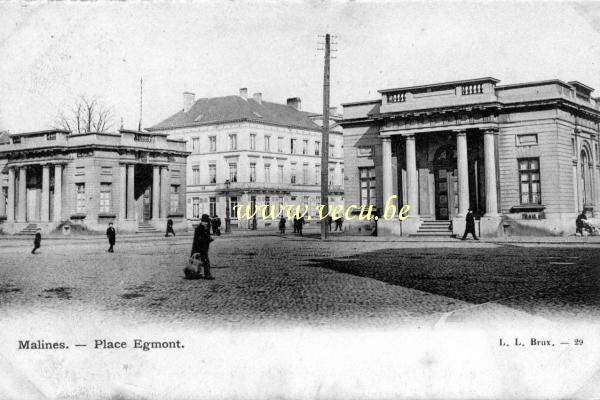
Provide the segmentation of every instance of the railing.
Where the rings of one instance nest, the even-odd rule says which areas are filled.
[[[134,141],[148,143],[153,143],[154,139],[154,137],[150,135],[139,134],[135,134],[134,139]]]
[[[387,99],[388,103],[392,103],[405,102],[406,100],[406,93],[404,92],[401,92],[397,93],[391,93],[387,95]]]
[[[473,84],[463,85],[462,88],[462,95],[467,95],[482,94],[483,92],[483,84],[481,83],[476,83],[478,84]]]

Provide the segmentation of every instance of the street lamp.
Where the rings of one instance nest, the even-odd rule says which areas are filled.
[[[225,195],[226,193],[226,208],[225,229],[225,233],[230,233],[231,231],[230,218],[230,207],[229,194],[231,182],[228,178],[225,182],[225,186],[226,190]]]

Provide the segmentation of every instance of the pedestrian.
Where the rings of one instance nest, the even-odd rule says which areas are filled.
[[[304,216],[300,216],[302,217],[298,218],[298,232],[300,236],[303,236],[303,233],[302,233],[304,222],[305,224]]]
[[[116,232],[113,226],[113,222],[110,222],[106,232],[110,248],[106,251],[110,252],[114,252],[113,247],[115,245],[116,237]]]
[[[298,217],[295,215],[294,214],[293,221],[293,231],[294,233],[298,233]]]
[[[285,234],[286,226],[286,220],[284,216],[282,214],[279,221],[279,228],[280,234]]]
[[[340,215],[340,217],[336,219],[335,224],[335,231],[342,231],[343,218]]]
[[[465,230],[463,236],[460,240],[464,240],[468,237],[467,236],[470,232],[475,240],[479,240],[480,239],[476,236],[475,229],[475,221],[472,208],[469,208],[468,212],[466,216],[466,223]]]
[[[167,224],[165,237],[168,237],[171,232],[175,238],[175,235],[176,237],[173,227],[173,223],[172,219],[168,219]]]
[[[583,236],[583,230],[586,225],[585,220],[586,222],[587,218],[585,214],[585,211],[581,211],[581,213],[577,216],[576,221],[576,234],[578,233]]]
[[[35,234],[34,241],[34,247],[32,251],[31,250],[31,254],[35,254],[35,251],[41,247],[41,239],[42,239],[40,230],[38,229],[37,233]]]
[[[211,280],[215,278],[211,275],[210,266],[210,262],[208,253],[209,251],[210,242],[213,241],[210,234],[211,219],[208,214],[203,214],[199,223],[195,230],[191,254],[192,258],[196,254],[198,254],[203,267],[204,273],[203,278]]]
[[[222,235],[221,234],[220,227],[222,222],[220,217],[217,216],[219,215],[215,215],[216,225],[216,232],[213,232],[218,236]]]
[[[329,215],[326,217],[326,221],[328,225],[328,229],[330,233],[332,230],[332,225],[333,219],[331,215]],[[337,223],[336,221],[336,225],[337,227]]]

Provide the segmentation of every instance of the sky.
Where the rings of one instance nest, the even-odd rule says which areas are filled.
[[[322,111],[323,52],[318,50],[324,33],[336,34],[331,71],[331,106],[347,102],[376,99],[380,89],[491,76],[506,84],[550,79],[577,80],[600,90],[600,2],[569,3],[563,2],[496,2],[276,1],[103,2],[48,2],[0,2],[0,129],[18,132],[49,129],[59,111],[69,107],[79,95],[95,96],[114,110],[117,127],[122,117],[126,128],[137,128],[139,116],[140,78],[144,79],[142,126],[148,128],[180,110],[184,91],[195,92],[196,98],[234,95],[247,86],[249,94],[261,92],[264,100],[284,103],[288,97],[301,97],[303,110],[317,112]]]

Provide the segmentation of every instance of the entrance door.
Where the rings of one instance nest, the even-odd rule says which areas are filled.
[[[27,218],[26,216],[27,221],[40,221],[41,194],[41,189],[29,188],[27,190]]]
[[[441,220],[449,220],[449,187],[448,172],[445,168],[441,168],[436,171],[435,182],[435,203],[436,219]]]
[[[147,187],[143,195],[143,221],[147,221],[151,219],[151,188]]]
[[[458,183],[456,165],[456,148],[452,145],[442,145],[436,152],[433,163],[434,167],[435,189],[435,211],[436,219],[441,220],[448,220],[457,214],[458,200]]]

